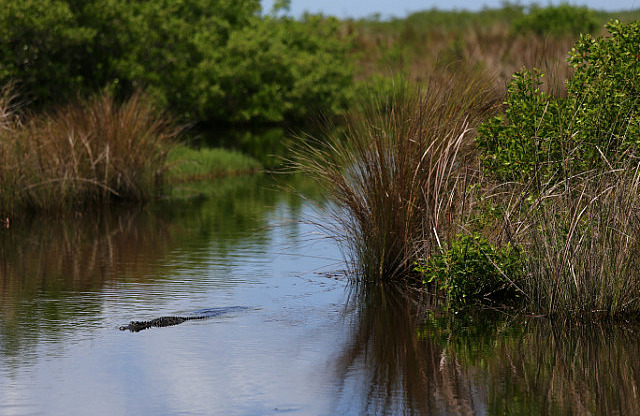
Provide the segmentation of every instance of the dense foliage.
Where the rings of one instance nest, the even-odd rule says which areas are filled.
[[[524,70],[515,74],[508,88],[505,113],[489,120],[480,129],[477,142],[482,152],[485,166],[501,180],[527,180],[535,176],[543,180],[562,180],[573,173],[582,172],[599,167],[613,167],[627,156],[629,152],[640,148],[640,39],[640,21],[624,25],[617,21],[613,21],[606,26],[611,36],[595,38],[589,35],[583,35],[570,53],[570,62],[575,74],[567,80],[567,98],[552,96],[541,87],[543,74],[536,70]]]
[[[417,263],[415,270],[419,272],[426,283],[432,283],[442,290],[455,305],[463,305],[488,299],[492,299],[502,302],[509,302],[521,295],[521,291],[513,281],[521,277],[523,270],[522,260],[520,251],[509,245],[497,248],[478,233],[467,235],[459,234],[450,242],[450,246],[433,255],[426,261]]]
[[[42,108],[63,102],[80,94],[108,87],[124,97],[137,88],[145,88],[160,103],[173,112],[193,120],[232,122],[277,122],[287,119],[300,119],[320,110],[335,114],[343,110],[351,81],[351,74],[346,55],[348,43],[337,39],[338,24],[337,20],[308,16],[299,22],[289,18],[261,15],[259,0],[164,0],[160,1],[92,0],[87,1],[65,0],[0,0],[0,84],[17,81],[22,91]]]
[[[611,36],[595,38],[584,34],[571,49],[569,63],[575,72],[567,81],[567,94],[565,98],[546,92],[542,86],[542,74],[535,70],[523,70],[515,75],[510,85],[504,114],[494,117],[480,127],[477,139],[485,169],[504,191],[495,198],[502,207],[502,217],[497,219],[497,228],[504,228],[507,240],[524,251],[525,278],[521,283],[530,300],[529,307],[540,313],[574,319],[626,319],[638,315],[640,286],[637,252],[640,241],[640,222],[636,212],[640,203],[640,173],[637,156],[640,149],[640,22],[624,24],[614,20],[606,26]]]

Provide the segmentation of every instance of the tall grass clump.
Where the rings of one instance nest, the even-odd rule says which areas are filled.
[[[471,157],[473,129],[488,107],[484,85],[477,79],[469,76],[433,75],[421,88],[397,85],[394,94],[373,99],[349,116],[345,135],[330,134],[324,139],[305,148],[301,153],[301,168],[324,185],[333,204],[332,216],[337,226],[331,233],[344,244],[346,254],[364,279],[389,281],[407,277],[417,253],[432,250],[437,243],[437,236],[449,232],[456,221],[455,213],[463,204],[467,159]]]
[[[145,201],[161,190],[162,176],[166,168],[166,156],[179,130],[170,119],[157,113],[141,92],[118,104],[107,93],[61,107],[57,111],[35,115],[11,113],[14,97],[10,87],[5,87],[2,97],[3,128],[0,132],[0,211],[3,216],[19,216],[28,211],[57,213],[111,200]]]

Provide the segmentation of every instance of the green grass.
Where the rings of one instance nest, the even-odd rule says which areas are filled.
[[[170,182],[179,182],[199,180],[230,175],[253,173],[259,171],[262,167],[258,161],[249,156],[238,151],[221,148],[203,148],[197,149],[189,147],[185,145],[179,145],[172,149],[168,155],[168,161],[170,168],[167,175]]]

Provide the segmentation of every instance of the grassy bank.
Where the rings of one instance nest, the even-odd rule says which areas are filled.
[[[203,148],[199,149],[191,148],[185,145],[180,145],[175,147],[169,152],[167,160],[170,167],[168,171],[167,177],[170,183],[174,183],[207,179],[231,175],[254,173],[258,171],[262,168],[261,164],[256,160],[238,151],[221,148]]]

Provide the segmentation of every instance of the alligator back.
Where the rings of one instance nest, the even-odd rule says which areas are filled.
[[[231,312],[248,309],[246,307],[234,306],[232,307],[210,308],[191,311],[182,316],[166,316],[157,318],[147,321],[130,321],[128,325],[123,325],[118,328],[122,331],[128,330],[131,332],[138,332],[153,327],[164,327],[177,325],[189,320],[210,318]]]

